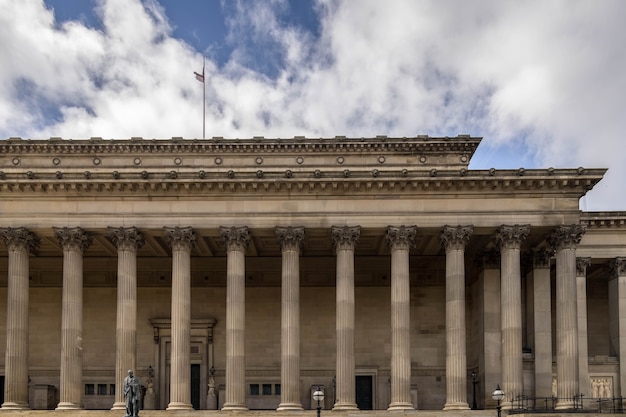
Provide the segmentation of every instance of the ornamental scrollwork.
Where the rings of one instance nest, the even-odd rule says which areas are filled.
[[[500,250],[505,249],[520,249],[522,243],[528,235],[530,231],[530,225],[519,225],[502,225],[496,233],[496,242]]]
[[[232,226],[234,227],[220,227],[219,231],[223,241],[228,250],[237,250],[245,252],[250,242],[251,238],[249,230],[247,226],[238,227]]]
[[[303,246],[305,235],[305,228],[301,226],[294,227],[290,226],[284,227],[277,226],[275,229],[276,235],[281,247],[281,251],[290,250],[295,250],[301,252]]]
[[[415,245],[415,240],[417,233],[417,226],[405,226],[403,225],[398,227],[394,226],[388,226],[386,232],[386,241],[390,249],[401,249],[408,250]]]
[[[185,227],[177,227],[164,227],[164,234],[166,239],[172,250],[182,250],[191,251],[195,247],[196,241],[196,234],[191,226]]]
[[[463,250],[468,242],[473,232],[473,226],[469,225],[461,226],[463,225],[451,226],[446,225],[443,229],[441,236],[441,242],[443,247],[447,250]]]
[[[610,261],[608,265],[610,273],[610,277],[611,279],[626,275],[626,257],[616,257]]]
[[[75,227],[71,228],[67,227],[53,227],[54,234],[63,250],[66,251],[76,250],[82,253],[93,243],[93,237],[83,229],[80,227]]]
[[[361,226],[331,226],[331,238],[334,246],[336,250],[354,250],[359,241]]]
[[[121,251],[136,251],[142,247],[145,243],[144,235],[135,227],[108,227],[108,239]]]
[[[10,251],[19,250],[25,250],[29,253],[34,253],[39,246],[39,238],[35,234],[24,227],[13,228],[9,227],[0,229],[0,237]]]
[[[582,238],[586,230],[585,226],[577,224],[571,225],[561,225],[556,228],[548,238],[548,242],[555,251],[559,251],[565,249],[576,249]]]
[[[576,260],[576,264],[577,276],[582,277],[586,276],[586,271],[588,266],[591,265],[591,258],[589,257],[577,257]]]

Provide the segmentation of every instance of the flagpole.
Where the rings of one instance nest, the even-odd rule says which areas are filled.
[[[205,131],[206,111],[206,90],[205,69],[205,59],[203,56],[203,73],[202,71],[203,79],[203,139],[206,139]]]

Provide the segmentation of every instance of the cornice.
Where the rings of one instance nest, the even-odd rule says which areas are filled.
[[[591,229],[621,228],[626,228],[626,211],[612,212],[585,212],[581,213],[581,223]]]

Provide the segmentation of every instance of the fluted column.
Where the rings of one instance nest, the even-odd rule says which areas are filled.
[[[191,343],[190,339],[191,329],[191,270],[190,265],[191,251],[195,245],[196,235],[191,227],[177,227],[169,228],[164,228],[165,237],[172,249],[172,290],[171,313],[171,349],[170,372],[170,401],[166,410],[188,410],[193,408],[191,402],[191,375],[190,366],[191,362],[190,353]]]
[[[579,368],[579,390],[584,399],[591,398],[591,388],[588,365],[588,342],[587,319],[587,294],[586,290],[587,278],[587,268],[591,263],[591,258],[579,258],[576,258],[576,265],[577,303],[578,330]]]
[[[126,406],[123,394],[123,381],[127,374],[128,370],[136,371],[137,312],[137,251],[145,242],[142,234],[136,227],[108,227],[109,238],[118,251],[117,286],[116,347],[115,401],[112,410],[124,410]]]
[[[339,227],[331,227],[331,237],[335,248],[336,258],[336,327],[337,341],[336,370],[336,401],[332,410],[358,410],[355,398],[355,369],[354,346],[355,316],[354,273],[354,252],[360,236],[360,226],[351,227],[347,226]]]
[[[246,395],[245,378],[245,252],[250,242],[250,234],[247,227],[220,227],[220,233],[227,249],[227,289],[226,322],[226,385],[225,402],[222,410],[248,410],[245,400]]]
[[[443,410],[466,410],[470,408],[467,402],[467,372],[465,310],[465,267],[464,250],[473,231],[473,226],[445,226],[441,236],[442,243],[446,252],[446,395],[446,402]]]
[[[36,249],[39,241],[36,235],[22,227],[19,228],[0,228],[0,235],[8,250],[7,316],[6,323],[5,377],[3,409],[21,410],[29,408],[28,394],[29,310],[29,253]]]
[[[281,401],[277,410],[303,410],[300,395],[300,284],[299,259],[305,235],[305,227],[292,227],[276,227],[276,235],[281,246],[282,258],[281,346]]]
[[[57,406],[57,410],[82,409],[83,375],[82,371],[83,355],[82,347],[83,313],[83,253],[91,245],[93,238],[79,227],[73,228],[62,227],[64,228],[52,228],[63,250],[63,272],[61,348],[60,381],[60,401]]]
[[[619,368],[619,381],[620,391],[613,393],[614,397],[625,397],[626,391],[626,257],[618,257],[610,261],[609,266],[609,321],[610,349],[611,355],[618,356]]]
[[[530,229],[529,225],[502,225],[496,235],[496,241],[500,249],[501,259],[501,310],[502,348],[502,383],[501,387],[506,396],[503,402],[503,409],[510,409],[512,403],[518,396],[523,394],[522,363],[522,316],[521,293],[521,275],[520,252],[522,243],[529,233]]]
[[[556,262],[556,330],[557,368],[557,400],[556,409],[569,409],[574,407],[574,396],[579,395],[579,366],[578,324],[576,283],[576,249],[585,231],[584,227],[580,225],[572,225],[568,226],[559,226],[552,234],[549,240],[552,247],[555,251]]]
[[[552,397],[552,322],[550,265],[552,255],[552,251],[548,250],[538,250],[533,253],[532,263],[533,285],[533,297],[534,307],[533,311],[534,333],[534,344],[533,349],[535,360],[535,365],[534,369],[535,377],[535,397]]]

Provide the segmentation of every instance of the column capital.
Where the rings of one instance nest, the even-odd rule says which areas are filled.
[[[480,270],[489,269],[501,269],[501,263],[500,252],[492,249],[492,250],[483,251],[475,258],[474,263]]]
[[[245,252],[248,246],[251,239],[250,233],[248,227],[244,226],[240,227],[225,227],[221,226],[219,230],[222,239],[228,250],[237,250]]]
[[[608,266],[610,273],[609,279],[613,279],[622,276],[626,275],[626,257],[617,257],[608,262]]]
[[[550,249],[536,249],[532,251],[532,265],[533,269],[549,269],[551,265],[551,259],[553,255],[553,251]]]
[[[54,234],[64,251],[67,250],[77,250],[82,253],[93,243],[93,237],[80,227],[75,227],[71,228],[65,227],[53,227]]]
[[[556,251],[567,249],[576,249],[582,238],[582,237],[586,230],[585,226],[577,224],[571,225],[561,225],[556,228],[549,237],[548,241],[551,247]]]
[[[301,252],[304,243],[305,233],[305,228],[302,226],[298,226],[294,227],[290,226],[285,227],[277,226],[275,229],[276,235],[281,247],[281,251],[291,250],[295,250]]]
[[[577,257],[576,260],[576,264],[577,276],[582,277],[580,276],[585,277],[586,275],[586,271],[587,267],[591,264],[591,258],[589,257]]]
[[[145,241],[143,234],[135,227],[108,227],[109,239],[117,248],[119,250],[136,252],[139,249],[144,245]]]
[[[335,250],[349,249],[354,250],[359,241],[361,226],[331,226],[331,238],[335,247]]]
[[[443,247],[447,250],[463,250],[468,242],[473,232],[473,226],[469,225],[461,226],[463,225],[451,226],[446,225],[443,229],[441,236],[441,242]]]
[[[415,242],[415,238],[417,233],[417,226],[405,226],[403,225],[398,227],[394,226],[388,226],[386,232],[386,241],[390,249],[405,249],[407,250],[414,246]]]
[[[522,243],[528,235],[530,231],[530,225],[502,225],[496,233],[496,243],[500,250],[505,249],[520,249]]]
[[[14,250],[23,249],[30,253],[32,253],[36,251],[39,245],[39,238],[35,234],[24,227],[13,228],[10,227],[6,228],[0,228],[0,237],[9,250]]]
[[[191,251],[195,245],[196,239],[196,234],[191,226],[185,227],[180,227],[176,226],[174,227],[164,227],[164,234],[166,239],[172,250],[186,250]]]

